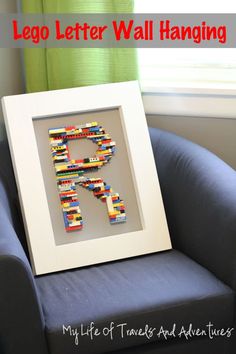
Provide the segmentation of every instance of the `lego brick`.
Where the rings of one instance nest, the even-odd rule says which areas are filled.
[[[103,202],[106,202],[110,223],[112,224],[126,221],[125,207],[123,202],[120,198],[118,193],[113,192],[111,186],[106,184],[101,178],[87,178],[83,175],[91,172],[96,171],[109,162],[115,152],[115,148],[116,144],[100,125],[96,122],[86,123],[86,124],[71,126],[61,127],[49,129],[49,140],[51,148],[52,158],[55,170],[58,189],[63,215],[65,227],[66,231],[82,230],[83,222],[79,206],[79,202],[75,184],[77,184],[90,191],[92,191],[94,196]],[[77,139],[88,139],[97,144],[98,147],[95,156],[77,160],[71,160],[69,152],[68,141]]]

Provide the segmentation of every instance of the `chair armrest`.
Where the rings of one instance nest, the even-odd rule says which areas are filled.
[[[38,295],[32,272],[26,256],[13,228],[8,216],[0,203],[0,296],[0,314],[1,318],[0,325],[0,352],[4,354],[30,354],[35,353],[40,354],[44,354],[48,353],[45,340],[44,331],[44,321],[41,306]]]
[[[219,158],[207,150],[189,141],[170,133],[155,129],[150,129],[153,148],[157,168],[173,246],[191,257],[214,273],[217,277],[236,290],[236,172]]]

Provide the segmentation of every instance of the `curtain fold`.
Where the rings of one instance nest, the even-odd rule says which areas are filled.
[[[137,80],[137,57],[135,49],[119,48],[50,48],[44,49],[26,48],[24,52],[25,73],[26,87],[27,92],[33,92],[99,84],[113,82],[117,82],[133,80]],[[34,0],[22,0],[22,12],[25,13],[120,13],[133,13],[133,0]]]

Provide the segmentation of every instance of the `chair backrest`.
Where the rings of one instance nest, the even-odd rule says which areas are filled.
[[[20,241],[28,257],[28,251],[26,239],[20,207],[17,188],[16,185],[8,144],[6,141],[0,141],[0,152],[1,150],[0,159],[0,202],[4,207],[10,221],[13,226]]]
[[[150,129],[153,148],[157,168],[173,246],[191,257],[214,273],[217,277],[236,290],[236,171],[212,153],[196,144],[170,133],[155,129]]]

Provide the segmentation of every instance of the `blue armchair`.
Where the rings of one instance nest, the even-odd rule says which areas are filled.
[[[0,352],[4,354],[89,354],[95,353],[186,354],[221,354],[235,353],[236,346],[234,336],[236,275],[236,172],[213,154],[203,148],[175,135],[156,129],[150,129],[151,138],[172,242],[173,250],[105,264],[34,277],[30,266],[12,169],[7,146],[1,145],[0,192]]]

